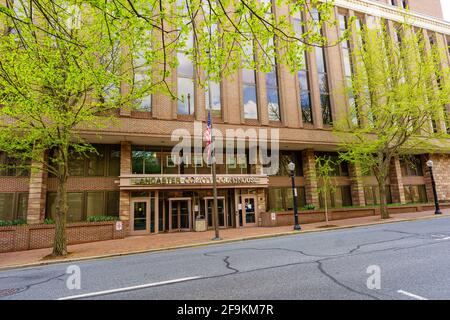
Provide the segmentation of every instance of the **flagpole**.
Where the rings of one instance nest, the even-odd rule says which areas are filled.
[[[215,139],[213,133],[213,123],[211,114],[212,108],[212,100],[210,80],[210,75],[208,71],[207,75],[208,93],[209,101],[208,116],[208,120],[210,123],[210,130],[211,140],[210,147],[211,169],[212,173],[213,195],[213,224],[215,232],[215,237],[211,240],[221,240],[219,233],[218,216],[218,199],[217,192],[216,169],[215,144]],[[208,55],[209,63],[211,63],[211,51],[208,47]],[[210,43],[211,41],[211,25],[209,31]]]

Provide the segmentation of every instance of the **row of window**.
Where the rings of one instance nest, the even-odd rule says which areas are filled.
[[[100,216],[104,215],[111,216],[119,216],[119,191],[86,191],[82,192],[68,192],[68,205],[69,209],[67,217],[67,222],[75,222],[86,221],[87,218],[91,216]],[[46,212],[46,217],[54,219],[56,213],[57,199],[55,191],[47,193]]]

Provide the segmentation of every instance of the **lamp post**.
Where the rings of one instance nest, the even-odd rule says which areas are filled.
[[[431,178],[432,187],[434,199],[435,207],[435,214],[438,215],[443,213],[440,210],[437,192],[436,190],[436,186],[434,178],[432,169],[433,165],[433,161],[432,160],[428,160],[427,163],[426,163],[429,169]]]
[[[295,225],[294,226],[294,230],[301,230],[301,227],[298,220],[298,209],[297,194],[297,190],[295,186],[295,164],[291,161],[288,165],[288,169],[290,174],[292,186],[294,210],[294,221]]]

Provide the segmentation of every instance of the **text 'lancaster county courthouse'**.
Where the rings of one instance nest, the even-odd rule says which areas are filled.
[[[311,203],[317,208],[323,206],[323,199],[319,196],[315,167],[315,155],[325,153],[337,158],[338,139],[332,131],[332,123],[337,120],[345,105],[349,111],[349,100],[339,88],[345,80],[351,77],[351,56],[355,35],[348,40],[331,47],[314,49],[306,53],[305,68],[292,75],[283,65],[268,74],[251,70],[242,70],[218,83],[210,83],[214,128],[223,132],[227,129],[279,129],[280,169],[276,175],[264,175],[261,165],[250,164],[248,153],[243,161],[237,161],[237,154],[225,154],[226,162],[217,166],[219,226],[225,228],[258,226],[262,212],[268,212],[272,209],[291,211],[293,202],[289,174],[285,164],[292,160],[296,165],[296,182],[299,198],[299,208]],[[171,133],[178,128],[184,128],[193,133],[195,120],[206,124],[208,97],[196,82],[193,64],[180,52],[178,56],[180,64],[171,76],[171,81],[177,85],[177,95],[189,98],[182,101],[175,101],[159,93],[143,99],[140,110],[121,110],[115,128],[94,132],[84,131],[83,136],[97,148],[98,153],[88,157],[75,157],[70,160],[70,176],[68,184],[69,222],[85,221],[91,215],[119,216],[130,234],[144,234],[193,230],[196,217],[203,215],[211,229],[213,202],[211,168],[195,155],[184,164],[178,166],[171,156]],[[376,1],[354,0],[335,0],[334,14],[338,22],[335,26],[325,26],[323,35],[332,41],[338,39],[351,17],[355,16],[358,25],[373,23],[378,19],[386,19],[389,31],[393,33],[396,25],[404,20],[402,7],[407,4],[410,9],[411,22],[424,36],[427,41],[447,49],[444,64],[450,63],[450,23],[443,20],[439,0],[384,0]],[[56,178],[44,173],[9,169],[0,171],[0,220],[26,219],[29,224],[41,223],[56,211]],[[431,202],[433,198],[429,173],[425,163],[429,159],[433,160],[438,196],[441,201],[450,201],[450,154],[423,154],[415,156],[416,166],[397,158],[391,164],[388,185],[388,202],[393,203],[410,203]],[[368,206],[379,203],[376,177],[363,175],[360,168],[344,162],[333,168],[337,187],[327,198],[331,207]],[[449,124],[442,120],[436,122],[436,130],[447,131]],[[0,152],[0,163],[9,164],[13,160]],[[297,18],[293,17],[292,24],[298,23]],[[280,9],[274,5],[274,14]]]

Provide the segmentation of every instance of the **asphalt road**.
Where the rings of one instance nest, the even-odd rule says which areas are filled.
[[[303,234],[163,252],[133,255],[105,259],[10,270],[0,272],[0,299],[57,299],[61,298],[94,299],[322,299],[450,299],[450,218],[444,217],[431,220],[395,223],[366,227]],[[71,264],[79,267],[81,289],[68,289],[67,282],[73,286],[77,284],[73,276],[66,273]]]

